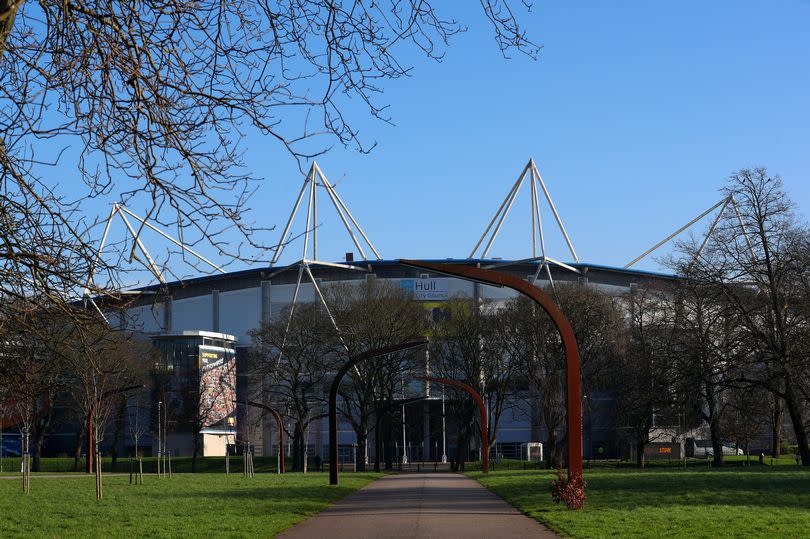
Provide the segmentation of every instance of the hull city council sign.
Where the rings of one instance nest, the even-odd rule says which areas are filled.
[[[428,301],[441,301],[449,299],[448,286],[448,279],[442,278],[429,278],[427,279],[404,279],[400,280],[400,286],[404,291],[412,294],[415,300]]]

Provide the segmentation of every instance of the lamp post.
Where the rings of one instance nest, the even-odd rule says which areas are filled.
[[[445,404],[445,392],[443,384],[442,386],[442,454],[441,461],[443,464],[447,463],[446,442],[446,427]]]
[[[406,422],[405,405],[404,401],[405,397],[404,384],[404,374],[401,378],[401,386],[402,396],[403,402],[401,406],[402,424],[402,443],[403,451],[401,460],[403,464],[408,464],[408,459],[406,445]]]
[[[161,431],[162,431],[161,427],[162,423],[161,416],[162,401],[158,401],[157,427],[157,473],[160,478],[161,472],[161,454],[162,450]]]

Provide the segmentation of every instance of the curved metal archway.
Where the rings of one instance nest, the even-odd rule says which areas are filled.
[[[366,360],[425,345],[428,341],[424,339],[419,339],[395,345],[369,350],[351,357],[337,372],[330,388],[329,399],[329,445],[330,461],[329,472],[331,485],[338,485],[338,474],[337,411],[336,405],[338,389],[345,374],[359,363]]]
[[[580,358],[576,339],[570,323],[552,298],[530,283],[519,278],[500,272],[467,266],[442,263],[433,263],[404,259],[400,259],[401,264],[495,286],[511,288],[530,298],[542,308],[551,318],[561,337],[566,356],[567,396],[568,479],[582,478],[582,435]]]
[[[280,413],[274,408],[265,404],[252,401],[234,401],[238,404],[260,408],[270,412],[273,416],[276,422],[279,439],[279,448],[278,453],[279,457],[278,474],[285,474],[285,461],[284,438],[284,431],[282,418]]]
[[[487,411],[480,394],[467,384],[461,381],[437,377],[423,377],[422,379],[428,381],[457,387],[464,390],[472,396],[478,406],[481,416],[482,455],[482,472],[487,475],[489,467],[489,455],[488,426]]]

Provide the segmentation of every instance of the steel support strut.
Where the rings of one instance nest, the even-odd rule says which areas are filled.
[[[568,479],[582,478],[582,435],[580,357],[574,333],[570,323],[552,298],[530,283],[514,276],[495,271],[460,265],[440,263],[433,263],[402,259],[401,264],[495,286],[511,288],[530,298],[536,303],[550,316],[561,337],[566,356],[567,400]]]

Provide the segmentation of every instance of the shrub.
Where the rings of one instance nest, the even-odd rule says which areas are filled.
[[[557,478],[552,481],[552,497],[555,503],[565,502],[568,508],[572,510],[579,510],[583,508],[586,497],[585,492],[586,482],[580,477],[576,477],[572,480],[568,480],[561,469],[556,469]]]

